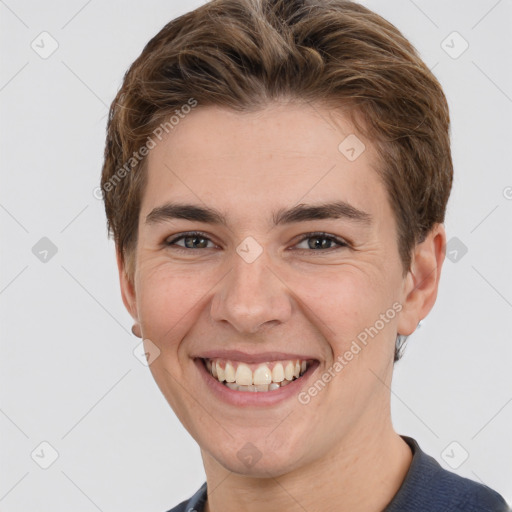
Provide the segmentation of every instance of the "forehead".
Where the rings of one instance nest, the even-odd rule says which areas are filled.
[[[148,179],[141,210],[142,217],[164,200],[177,200],[205,204],[221,210],[237,209],[239,214],[253,217],[264,214],[261,207],[272,204],[277,209],[299,203],[343,200],[363,210],[373,203],[374,211],[387,195],[375,169],[378,162],[375,151],[370,142],[356,132],[349,120],[338,114],[334,117],[328,110],[308,105],[274,104],[256,112],[242,113],[217,107],[198,107],[179,121],[149,153],[147,164]]]

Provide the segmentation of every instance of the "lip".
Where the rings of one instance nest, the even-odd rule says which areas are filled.
[[[301,377],[292,381],[285,386],[273,391],[263,392],[238,391],[232,390],[220,382],[209,373],[204,364],[202,358],[196,357],[194,362],[207,387],[217,398],[225,403],[239,407],[266,407],[278,404],[294,396],[296,397],[302,388],[307,387],[311,378],[320,364],[316,359]]]
[[[236,350],[212,350],[203,353],[191,356],[194,358],[211,359],[219,358],[248,363],[259,363],[275,361],[290,360],[300,359],[301,360],[307,360],[318,359],[314,356],[280,352],[268,352],[255,354],[251,354]]]

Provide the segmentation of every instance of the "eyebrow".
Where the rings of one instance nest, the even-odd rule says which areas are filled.
[[[304,204],[299,204],[289,209],[281,209],[273,213],[272,217],[274,226],[317,220],[342,218],[360,223],[369,225],[373,219],[371,215],[343,201],[336,201],[325,203],[308,205]],[[215,209],[191,204],[171,203],[169,202],[155,208],[146,216],[145,224],[156,224],[175,219],[181,219],[219,225],[227,226],[227,219],[221,212]]]

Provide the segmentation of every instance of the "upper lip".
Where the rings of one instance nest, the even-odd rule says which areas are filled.
[[[205,359],[225,359],[250,363],[258,363],[282,360],[296,360],[294,359],[306,360],[317,359],[312,356],[281,352],[265,352],[252,354],[236,350],[210,350],[192,357],[197,357]]]

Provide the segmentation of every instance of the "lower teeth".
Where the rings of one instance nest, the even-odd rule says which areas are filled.
[[[279,389],[284,386],[288,384],[294,380],[296,380],[295,376],[292,381],[284,380],[280,383],[271,382],[271,384],[263,385],[239,385],[235,383],[223,382],[222,384],[228,387],[233,390],[238,391],[262,392],[273,391]]]

